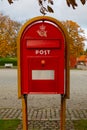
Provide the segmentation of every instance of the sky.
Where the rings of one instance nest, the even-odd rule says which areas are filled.
[[[14,3],[14,4],[9,5],[7,1],[8,0],[0,0],[0,13],[3,13],[4,15],[8,15],[11,19],[19,22],[25,22],[25,21],[30,19],[31,18],[38,16],[42,16],[42,15],[39,10],[40,10],[40,8],[38,4],[38,0],[15,0]],[[61,21],[71,20],[77,23],[85,32],[85,36],[87,37],[87,3],[83,6],[80,2],[80,0],[75,0],[78,2],[78,6],[74,11],[72,7],[68,7],[66,3],[66,0],[54,0],[54,4],[53,9],[54,9],[54,13],[48,13],[45,15],[53,17],[59,20],[60,21]],[[85,42],[85,48],[87,48],[87,42]]]

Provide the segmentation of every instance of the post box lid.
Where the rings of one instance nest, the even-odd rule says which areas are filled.
[[[37,22],[31,25],[28,25],[28,28],[27,26],[23,32],[21,39],[23,40],[23,39],[27,40],[28,48],[29,46],[29,41],[31,45],[31,42],[34,46],[35,44],[35,40],[38,40],[39,43],[36,45],[39,45],[40,41],[41,39],[42,41],[40,42],[43,42],[43,40],[47,40],[47,41],[50,46],[54,41],[52,40],[55,40],[56,44],[57,45],[54,44],[55,47],[56,45],[59,46],[59,43],[57,43],[58,41],[56,40],[60,39],[64,39],[64,35],[60,28],[56,25],[50,22],[44,22],[41,21]],[[32,42],[30,41],[29,40],[29,39],[33,41]],[[52,46],[53,48],[53,45]]]

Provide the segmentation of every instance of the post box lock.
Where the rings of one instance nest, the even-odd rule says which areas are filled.
[[[46,61],[45,63],[45,60],[41,60],[41,64],[44,65],[45,65]]]

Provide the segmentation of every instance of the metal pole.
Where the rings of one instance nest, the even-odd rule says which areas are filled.
[[[66,112],[66,99],[64,95],[61,95],[61,113],[60,117],[61,115],[60,120],[61,120],[60,123],[60,130],[65,130],[65,124]]]
[[[23,130],[28,130],[28,123],[27,110],[27,95],[25,95],[27,94],[23,95],[22,100],[22,115],[23,117],[22,116],[23,120]]]

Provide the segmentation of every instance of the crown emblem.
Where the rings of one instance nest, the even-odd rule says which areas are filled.
[[[43,37],[47,37],[47,31],[45,30],[46,28],[47,27],[42,24],[39,28],[39,30],[37,30],[37,32],[39,35],[39,36]]]
[[[42,24],[40,27],[40,30],[45,30],[46,27]]]

